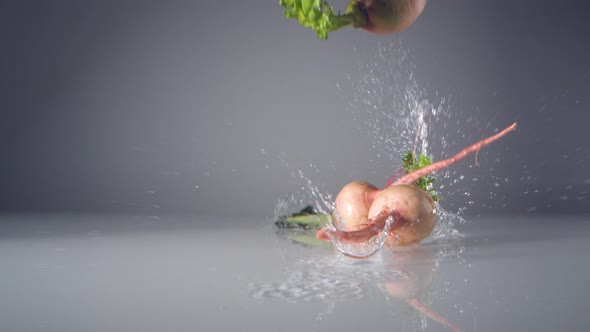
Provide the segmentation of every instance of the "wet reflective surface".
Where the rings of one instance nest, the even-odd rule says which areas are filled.
[[[585,309],[590,297],[588,257],[590,246],[590,217],[473,217],[457,228],[464,236],[458,240],[440,241],[414,248],[381,252],[367,260],[355,260],[336,255],[332,248],[307,246],[276,232],[270,220],[202,218],[83,216],[2,216],[0,220],[0,331],[354,331],[365,329],[380,331],[585,331],[590,321]]]

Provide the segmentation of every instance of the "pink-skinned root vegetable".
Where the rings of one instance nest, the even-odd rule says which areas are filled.
[[[302,25],[315,31],[318,38],[327,39],[329,33],[347,26],[358,28],[377,34],[388,34],[402,31],[412,24],[422,12],[427,0],[350,0],[344,13],[341,13],[328,4],[326,0],[279,0],[279,4],[283,7],[285,16],[290,19],[295,19]]]
[[[515,122],[501,131],[474,144],[467,147],[451,157],[431,164],[403,176],[384,189],[380,189],[366,182],[353,182],[345,186],[337,196],[335,201],[336,207],[334,220],[338,220],[337,229],[325,227],[317,231],[316,238],[324,240],[336,239],[343,242],[358,243],[367,241],[381,233],[385,227],[388,217],[393,219],[387,234],[387,244],[394,246],[401,246],[417,243],[429,236],[435,224],[436,218],[435,204],[430,194],[414,185],[416,181],[422,177],[447,167],[464,158],[468,155],[495,141],[516,129],[517,124]]]
[[[329,239],[328,233],[341,241],[354,243],[365,242],[377,235],[384,229],[388,218],[393,218],[387,237],[387,243],[400,246],[418,242],[427,237],[434,226],[436,217],[434,202],[429,194],[423,190],[412,185],[394,185],[381,190],[377,189],[366,193],[372,200],[368,210],[362,205],[357,211],[354,207],[354,203],[346,202],[347,205],[352,206],[349,210],[358,212],[347,214],[348,218],[340,218],[346,226],[335,231],[323,228],[317,232],[316,237],[325,240]],[[336,207],[339,215],[340,211],[338,203],[344,200],[339,198],[340,194],[336,198]]]
[[[378,34],[388,34],[402,31],[412,24],[422,12],[426,4],[426,0],[352,0],[347,9],[347,12],[353,12],[357,11],[364,14],[363,21],[357,25],[367,31]]]

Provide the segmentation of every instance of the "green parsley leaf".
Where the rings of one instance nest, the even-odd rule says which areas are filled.
[[[424,167],[432,164],[432,159],[423,154],[418,154],[417,159],[413,152],[409,151],[405,151],[402,156],[403,167],[405,174],[407,174]],[[430,194],[434,201],[439,201],[439,197],[433,187],[433,185],[436,180],[432,175],[427,175],[422,177],[415,182],[416,186],[426,191]]]
[[[329,32],[333,31],[345,26],[353,24],[355,13],[347,13],[345,14],[335,13],[334,8],[329,5],[326,1],[318,0],[279,0],[279,4],[284,8],[285,17],[289,19],[296,19],[302,25],[315,31],[318,38],[327,40]]]

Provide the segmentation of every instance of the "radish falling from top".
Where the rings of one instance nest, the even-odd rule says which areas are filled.
[[[384,229],[388,220],[392,220],[386,234],[387,238],[386,243],[392,246],[400,246],[418,243],[428,237],[434,227],[436,219],[435,202],[438,198],[432,190],[431,185],[434,179],[427,177],[432,173],[447,167],[511,132],[516,129],[516,122],[501,131],[468,147],[451,157],[444,160],[432,163],[425,157],[416,158],[413,153],[406,155],[404,159],[406,174],[388,184],[383,190],[365,182],[353,182],[345,186],[337,196],[335,202],[336,206],[335,217],[338,229],[328,226],[321,229],[315,234],[318,239],[327,240],[331,239],[347,243],[360,243],[368,241],[381,233]]]
[[[427,0],[351,0],[348,5],[344,14],[335,11],[326,1],[318,0],[279,0],[280,5],[285,9],[285,14],[287,18],[297,19],[300,24],[315,31],[319,39],[327,39],[328,33],[346,26],[350,26],[378,34],[387,34],[402,31],[414,22],[423,10]]]

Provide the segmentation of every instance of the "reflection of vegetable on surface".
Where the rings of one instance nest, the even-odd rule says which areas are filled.
[[[298,212],[290,215],[286,215],[278,217],[274,224],[277,228],[277,234],[295,243],[311,247],[330,247],[330,243],[325,241],[318,240],[315,236],[315,231],[330,221],[330,216],[323,214],[319,214],[310,204]]]
[[[327,302],[334,306],[337,302],[363,298],[367,293],[367,285],[375,286],[393,299],[402,300],[419,313],[447,327],[451,330],[457,332],[462,330],[440,313],[429,307],[428,300],[438,267],[438,263],[427,248],[420,246],[414,246],[398,247],[381,252],[382,262],[377,266],[372,266],[370,270],[364,265],[343,265],[338,261],[329,262],[312,260],[307,261],[309,265],[307,270],[300,265],[279,281],[260,285],[254,284],[250,286],[250,294],[253,298],[270,300],[279,299],[294,303],[323,303]],[[286,237],[298,243],[315,248],[318,243],[309,243],[305,240],[300,242],[288,236],[305,234],[309,230],[277,228],[277,231],[285,232]],[[417,316],[409,315],[404,315],[404,320],[411,321]],[[329,242],[321,241],[326,246]]]
[[[416,246],[409,246],[411,247],[396,248],[388,262],[387,266],[388,270],[396,273],[401,272],[405,278],[393,278],[384,280],[383,289],[389,296],[403,300],[417,310],[433,320],[438,322],[456,332],[463,331],[445,317],[427,306],[420,298],[426,294],[430,287],[435,277],[436,263],[432,256],[423,248]]]
[[[325,0],[279,0],[280,5],[284,8],[284,13],[287,18],[297,19],[300,24],[315,31],[319,39],[327,39],[328,33],[346,26],[361,28],[372,33],[383,34],[398,32],[406,28],[413,23],[423,10],[426,0],[351,0],[348,5],[344,14],[335,11]]]
[[[353,182],[345,186],[336,197],[336,214],[340,229],[325,227],[319,230],[316,235],[319,239],[328,240],[332,239],[350,243],[358,243],[368,241],[382,232],[389,218],[393,218],[387,237],[387,244],[394,246],[406,245],[420,242],[430,234],[434,226],[436,215],[434,200],[427,188],[419,188],[416,184],[428,175],[451,165],[516,129],[516,122],[511,126],[462,150],[450,158],[427,165],[409,172],[395,181],[384,189],[380,189],[366,182]],[[423,180],[423,184],[432,184],[430,180]]]
[[[317,229],[326,224],[330,217],[326,215],[322,214],[318,214],[312,206],[308,205],[299,212],[292,214],[288,216],[280,216],[275,224],[278,228],[291,229]]]

